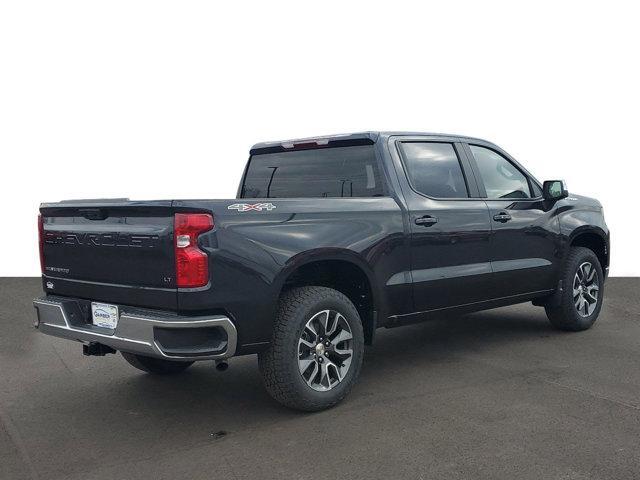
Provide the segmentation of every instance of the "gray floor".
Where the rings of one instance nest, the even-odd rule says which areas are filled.
[[[35,333],[31,326],[34,313],[30,300],[41,292],[38,279],[0,279],[0,478],[95,479],[205,479],[442,478],[530,479],[639,478],[640,472],[640,279],[610,279],[602,316],[592,330],[574,335],[551,330],[541,309],[525,305],[392,330],[380,330],[376,344],[367,351],[361,380],[345,403],[332,410],[310,415],[288,411],[271,400],[262,388],[255,357],[234,359],[227,373],[216,372],[209,363],[197,365],[179,377],[157,379],[134,370],[119,356],[83,358],[80,345]]]

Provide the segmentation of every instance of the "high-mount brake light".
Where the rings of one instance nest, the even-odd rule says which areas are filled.
[[[41,272],[43,275],[45,271],[44,268],[44,227],[42,215],[38,213],[38,227],[39,249],[39,254],[40,260]]]
[[[174,238],[176,269],[176,286],[182,288],[192,288],[205,286],[209,280],[208,255],[198,247],[197,239],[199,235],[213,228],[213,218],[210,214],[198,213],[176,213],[174,220]]]
[[[314,139],[296,142],[285,142],[281,144],[283,148],[288,149],[304,149],[315,148],[324,146],[328,146],[329,142],[329,139]]]

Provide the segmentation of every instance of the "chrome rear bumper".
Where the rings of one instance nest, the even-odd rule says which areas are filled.
[[[114,330],[102,328],[83,322],[74,321],[69,317],[77,315],[70,313],[70,303],[74,300],[64,301],[53,300],[49,298],[38,298],[33,301],[38,316],[35,326],[42,333],[85,343],[96,342],[122,351],[169,360],[203,360],[227,358],[234,355],[237,344],[237,332],[235,326],[228,317],[222,315],[191,317],[156,314],[148,311],[140,312],[122,306],[117,326]],[[188,345],[166,347],[159,340],[159,329],[165,339],[172,334],[195,333],[185,329],[205,329],[210,332],[216,329],[222,329],[226,335],[226,342],[222,341],[218,347],[207,350],[207,346],[199,345],[196,350],[190,350]]]

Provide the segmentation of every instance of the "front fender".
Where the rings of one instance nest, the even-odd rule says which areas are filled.
[[[603,241],[606,251],[606,261],[602,268],[607,268],[609,263],[610,251],[610,235],[609,230],[605,222],[601,208],[591,206],[587,208],[561,206],[558,209],[558,217],[560,226],[560,230],[563,241],[563,262],[565,261],[569,251],[569,248],[576,238],[585,234],[597,235]]]

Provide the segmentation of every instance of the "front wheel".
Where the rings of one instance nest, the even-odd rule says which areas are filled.
[[[125,352],[121,352],[122,356],[129,364],[138,369],[148,373],[163,375],[180,373],[185,370],[195,362],[189,361],[173,361],[139,355]]]
[[[324,287],[303,287],[290,290],[281,297],[271,343],[267,350],[259,354],[259,364],[265,386],[273,398],[288,407],[306,411],[317,411],[334,406],[348,394],[358,378],[364,354],[364,339],[362,325],[357,309],[347,297],[338,291]]]
[[[598,258],[592,250],[582,247],[573,247],[569,252],[562,278],[563,282],[563,290],[559,306],[546,306],[545,309],[549,320],[556,328],[567,331],[579,331],[589,329],[597,319],[602,307],[604,291],[604,278],[601,265]]]

